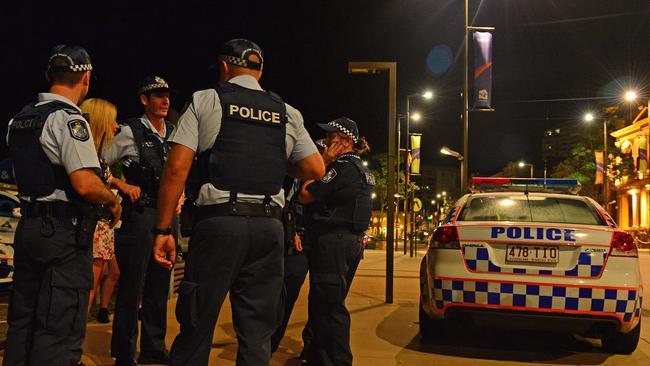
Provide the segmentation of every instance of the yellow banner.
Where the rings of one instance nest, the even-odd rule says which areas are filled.
[[[411,160],[411,166],[410,173],[413,175],[420,175],[420,154],[421,138],[421,134],[411,134],[410,138],[411,140],[411,152],[410,156]]]

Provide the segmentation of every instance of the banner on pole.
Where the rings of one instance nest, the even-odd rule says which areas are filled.
[[[410,134],[411,144],[411,148],[410,161],[411,167],[410,171],[411,175],[420,175],[420,155],[421,137],[422,135],[418,133],[413,133],[415,134]]]
[[[474,50],[474,90],[473,107],[476,109],[491,109],[492,89],[492,33],[488,32],[473,32]]]
[[[595,151],[596,171],[595,182],[593,183],[598,184],[603,184],[604,182],[604,164],[603,151]]]

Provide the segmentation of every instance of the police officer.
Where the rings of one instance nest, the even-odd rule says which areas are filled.
[[[141,321],[140,355],[137,362],[141,364],[169,364],[169,353],[165,345],[167,302],[171,271],[155,264],[151,254],[159,184],[169,147],[167,140],[174,127],[165,119],[170,106],[169,84],[160,76],[147,76],[139,85],[138,95],[145,112],[141,117],[127,120],[103,155],[109,165],[121,160],[126,181],[131,187],[123,197],[124,216],[122,225],[116,239],[116,258],[121,272],[116,300],[111,345],[111,355],[116,358],[116,365],[134,365],[138,332],[138,317]]]
[[[345,305],[345,300],[363,251],[361,239],[364,232],[368,227],[371,215],[371,197],[375,184],[374,176],[362,163],[360,155],[369,149],[365,138],[360,137],[356,123],[349,118],[341,117],[326,124],[318,124],[328,134],[328,147],[324,154],[324,159],[328,166],[328,171],[320,181],[306,181],[301,190],[299,200],[302,204],[317,202],[324,203],[323,209],[316,214],[316,223],[310,235],[313,239],[313,249],[309,252],[310,262],[310,318],[314,336],[307,358],[309,364],[315,366],[352,365],[352,356],[349,344],[350,317]]]
[[[234,327],[238,338],[237,365],[268,366],[270,357],[270,338],[277,325],[277,311],[282,285],[284,239],[280,212],[285,203],[282,185],[287,169],[291,175],[300,179],[312,179],[324,175],[324,164],[304,126],[300,112],[283,102],[277,94],[263,90],[258,82],[262,74],[263,54],[259,45],[245,39],[234,39],[224,44],[219,55],[220,82],[214,88],[195,92],[170,140],[173,144],[161,184],[154,256],[160,264],[171,267],[175,257],[175,242],[169,234],[172,215],[194,157],[198,155],[201,184],[196,202],[197,211],[186,261],[185,276],[180,285],[176,313],[181,329],[171,348],[172,365],[207,365],[212,344],[212,337],[219,311],[226,295],[230,291]]]
[[[9,327],[3,365],[81,365],[81,345],[85,332],[89,291],[92,287],[92,240],[101,204],[110,213],[112,226],[119,220],[121,208],[117,199],[105,186],[101,179],[100,166],[88,124],[77,105],[86,95],[89,89],[92,64],[89,55],[82,47],[59,45],[54,48],[48,62],[46,77],[51,85],[49,92],[39,94],[38,102],[27,105],[9,123],[7,142],[13,162],[21,203],[21,217],[15,236],[15,272],[8,316]]]
[[[308,238],[309,227],[313,221],[311,213],[318,210],[314,207],[319,203],[303,206],[298,201],[298,196],[302,182],[297,179],[291,179],[289,190],[285,189],[286,204],[284,209],[285,247],[284,270],[284,288],[280,313],[281,322],[271,338],[271,351],[275,352],[284,336],[291,314],[309,269],[307,253],[311,247]],[[305,360],[309,346],[313,337],[309,319],[302,331],[303,350],[298,358]],[[327,148],[325,139],[314,140],[320,154]]]

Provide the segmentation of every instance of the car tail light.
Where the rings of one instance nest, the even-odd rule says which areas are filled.
[[[615,231],[612,236],[610,244],[611,248],[610,255],[614,256],[633,257],[638,257],[638,253],[636,245],[633,236],[626,232],[620,231]]]
[[[431,239],[429,247],[435,249],[459,249],[460,245],[458,235],[457,227],[452,225],[447,225],[445,226],[441,226],[436,229]]]

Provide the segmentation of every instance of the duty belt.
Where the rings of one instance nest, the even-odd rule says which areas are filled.
[[[62,219],[73,218],[78,218],[82,216],[81,212],[69,202],[62,201],[44,202],[26,202],[22,201],[20,206],[21,210],[21,216],[30,217],[44,217],[48,216]]]
[[[272,206],[269,204],[259,204],[235,202],[226,203],[211,205],[197,207],[197,217],[199,221],[205,218],[221,216],[239,216],[266,217],[275,218],[281,220],[282,218],[282,209],[277,206]]]

